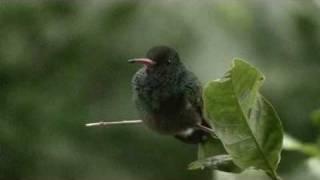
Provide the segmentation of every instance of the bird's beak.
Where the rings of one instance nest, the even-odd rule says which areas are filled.
[[[137,63],[142,64],[148,66],[150,66],[156,64],[156,62],[150,59],[146,58],[134,58],[136,59],[131,59],[127,61],[130,63]]]

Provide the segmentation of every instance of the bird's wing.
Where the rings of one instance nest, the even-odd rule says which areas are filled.
[[[211,128],[211,127],[206,120],[203,113],[203,106],[202,91],[202,87],[200,82],[195,75],[191,72],[187,71],[187,75],[185,76],[183,81],[184,95],[185,99],[190,106],[191,103],[191,107],[195,112],[201,119],[201,123],[202,127],[207,128]],[[197,126],[196,126],[191,134],[179,134],[175,135],[176,138],[184,142],[188,143],[192,143],[192,144],[206,141],[207,139],[211,137],[209,132],[205,131]]]
[[[202,87],[200,82],[196,76],[191,72],[187,72],[186,78],[184,84],[185,91],[185,95],[186,99],[198,113],[202,116],[203,101],[202,98]]]
[[[202,87],[201,83],[197,77],[191,72],[188,72],[186,78],[187,76],[185,83],[185,95],[187,100],[192,106],[195,110],[197,112],[198,112],[202,120],[201,124],[204,126],[209,127],[211,127],[208,122],[203,112],[203,104],[202,91]]]

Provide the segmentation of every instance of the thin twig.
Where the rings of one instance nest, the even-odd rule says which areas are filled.
[[[101,126],[108,126],[115,125],[130,124],[137,124],[142,123],[142,120],[124,120],[122,121],[116,121],[106,122],[100,121],[102,122],[89,123],[85,124],[86,127]]]

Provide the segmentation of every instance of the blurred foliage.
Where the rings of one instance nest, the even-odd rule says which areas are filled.
[[[289,135],[285,135],[285,140],[283,146],[284,149],[290,151],[297,151],[305,154],[306,155],[313,157],[317,157],[318,155],[320,158],[320,146],[316,145],[318,144],[310,143],[305,143],[301,142],[298,140],[294,138]]]
[[[260,67],[267,77],[264,92],[278,110],[286,131],[306,143],[315,141],[319,132],[308,118],[310,112],[319,107],[320,99],[319,93],[320,61],[319,0],[307,1],[256,1],[252,0],[238,1],[147,1],[104,1],[100,0],[82,1],[35,1],[0,1],[0,123],[0,179],[151,179],[205,179],[209,177],[209,172],[187,170],[187,163],[196,158],[196,147],[183,144],[170,137],[160,136],[148,130],[143,126],[129,126],[106,129],[89,129],[84,127],[84,123],[101,120],[136,119],[137,115],[131,100],[130,79],[138,67],[125,64],[127,59],[143,55],[151,46],[165,44],[176,48],[184,61],[200,78],[204,83],[218,77],[228,66],[232,57],[241,57]],[[300,172],[308,173],[296,166],[308,157],[292,152],[283,152],[280,173],[290,178]]]
[[[320,109],[316,110],[311,113],[311,118],[315,126],[316,125],[320,130]]]
[[[316,142],[310,143],[305,143],[298,140],[287,134],[286,133],[284,140],[283,149],[289,151],[293,151],[301,153],[307,156],[308,157],[304,162],[297,165],[296,169],[298,169],[298,170],[291,174],[290,179],[297,179],[297,180],[302,178],[313,179],[318,179],[320,178],[320,174],[318,169],[320,168],[320,135],[318,135],[318,139]],[[319,125],[319,115],[319,110],[316,110],[311,113],[311,118],[315,125]],[[319,126],[318,126],[319,130],[320,128]]]

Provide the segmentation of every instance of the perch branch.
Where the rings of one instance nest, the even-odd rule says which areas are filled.
[[[108,126],[115,125],[130,124],[137,124],[142,123],[142,120],[124,120],[122,121],[114,121],[108,122],[100,121],[102,122],[89,123],[85,124],[86,127],[101,126]]]

